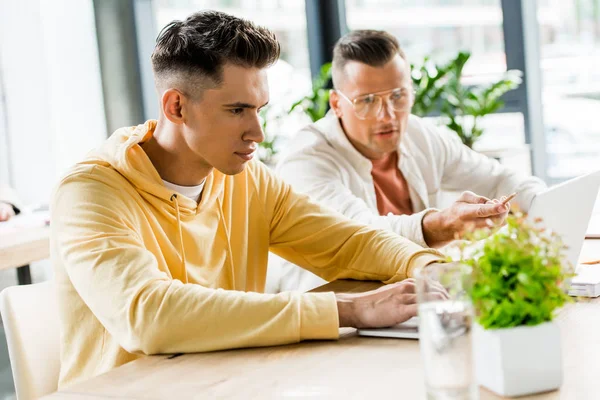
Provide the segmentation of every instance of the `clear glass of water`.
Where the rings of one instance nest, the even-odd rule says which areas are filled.
[[[444,400],[475,400],[479,398],[473,367],[471,328],[473,317],[473,308],[467,292],[470,281],[470,267],[459,263],[448,263],[431,265],[416,272],[416,279],[419,317],[419,337],[421,354],[423,361],[427,399]]]

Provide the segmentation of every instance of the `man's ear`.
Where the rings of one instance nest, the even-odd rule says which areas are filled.
[[[334,112],[338,118],[342,117],[343,113],[340,107],[339,106],[340,97],[337,92],[337,91],[332,89],[331,91],[330,89],[329,103],[331,108]]]
[[[179,90],[171,88],[165,91],[162,96],[161,100],[161,104],[163,113],[168,120],[175,124],[184,124],[184,114],[183,109],[185,105],[186,101],[185,97]]]

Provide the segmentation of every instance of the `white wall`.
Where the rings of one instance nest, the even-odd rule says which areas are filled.
[[[0,66],[2,70],[6,108],[8,148],[11,164],[9,168],[11,180],[26,203],[48,203],[54,185],[67,168],[83,157],[85,153],[106,139],[106,130],[92,0],[0,0]]]
[[[13,182],[10,182],[9,169],[9,158],[7,136],[6,127],[5,108],[3,88],[2,79],[2,73],[1,62],[0,64],[0,185],[9,185]]]

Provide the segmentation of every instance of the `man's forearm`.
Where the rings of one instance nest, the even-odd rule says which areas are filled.
[[[336,299],[338,311],[339,321],[339,327],[352,327],[356,325],[354,319],[354,304],[351,298],[346,294],[336,294]]]
[[[434,211],[424,215],[422,222],[423,235],[427,245],[433,248],[443,247],[454,239],[454,233],[447,228],[444,215],[442,212]]]

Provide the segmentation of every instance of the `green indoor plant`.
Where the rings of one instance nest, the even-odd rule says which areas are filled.
[[[566,283],[573,274],[573,268],[566,260],[564,252],[565,248],[559,236],[544,228],[541,221],[531,221],[518,211],[507,217],[507,226],[492,235],[489,229],[479,230],[467,235],[467,240],[459,244],[461,255],[459,261],[471,267],[469,294],[475,310],[477,323],[474,327],[474,349],[477,377],[480,384],[503,396],[515,396],[556,389],[562,384],[562,370],[559,329],[552,321],[557,310],[570,300],[566,292]]]
[[[276,144],[278,140],[278,136],[272,132],[271,127],[275,122],[279,120],[281,116],[274,111],[269,104],[261,109],[259,115],[260,115],[262,128],[265,139],[259,144],[258,155],[259,159],[265,164],[270,165],[274,163],[274,158],[278,152],[277,149]]]
[[[466,53],[460,52],[456,58],[444,64],[438,64],[432,60],[428,55],[420,63],[411,64],[411,77],[415,95],[411,113],[420,117],[426,117],[434,111],[440,106],[440,101],[447,85],[449,73],[457,62],[461,62],[462,58],[467,57]]]
[[[331,63],[326,63],[321,67],[319,75],[313,80],[310,94],[303,97],[292,104],[289,108],[282,109],[269,105],[265,106],[260,112],[263,131],[265,136],[265,140],[259,144],[259,159],[269,165],[273,164],[278,151],[278,143],[280,138],[273,129],[281,128],[280,125],[281,120],[293,112],[300,111],[309,117],[312,123],[324,117],[328,109],[329,95],[329,90],[327,87],[331,78]]]
[[[464,67],[471,57],[471,53],[462,51],[453,58],[447,62],[442,64],[436,63],[429,57],[425,57],[421,63],[411,65],[412,72],[411,76],[415,93],[415,98],[412,110],[413,114],[424,118],[439,108],[444,123],[451,131],[455,132],[464,144],[471,148],[484,133],[481,124],[481,119],[485,116],[498,111],[503,108],[504,104],[500,97],[509,91],[516,89],[521,83],[521,72],[517,70],[510,70],[503,74],[501,78],[485,85],[466,85],[462,83]]]
[[[504,107],[504,103],[500,97],[509,91],[516,89],[522,81],[522,72],[517,70],[510,70],[504,73],[501,78],[485,85],[466,85],[462,84],[463,69],[470,57],[470,53],[462,52],[450,62],[447,74],[448,79],[441,95],[442,100],[441,113],[447,127],[456,133],[464,144],[471,148],[480,138],[484,132],[480,124],[482,118],[489,114],[495,113]]]
[[[467,236],[468,240],[461,243],[461,262],[472,267],[472,287],[470,295],[477,313],[477,321],[485,329],[507,328],[524,325],[537,325],[552,320],[555,310],[570,300],[563,287],[568,278],[572,276],[573,267],[566,261],[564,253],[565,248],[559,236],[545,229],[541,222],[532,222],[519,212],[507,216],[507,227],[492,235],[488,229],[479,230]],[[479,242],[483,237],[488,239]],[[478,243],[474,248],[469,246]]]
[[[295,102],[290,108],[289,113],[299,109],[301,110],[314,122],[324,117],[328,110],[329,98],[329,90],[327,87],[331,78],[331,63],[322,64],[319,75],[313,79],[311,93]]]

